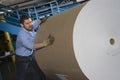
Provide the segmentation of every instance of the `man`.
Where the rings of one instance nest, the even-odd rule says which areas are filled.
[[[36,35],[36,31],[42,22],[43,23],[45,20],[46,22],[46,19],[42,20],[38,20],[32,21],[30,17],[27,15],[22,15],[20,18],[20,23],[22,28],[21,29],[17,37],[16,46],[16,75],[15,80],[31,80],[31,79],[30,79],[26,76],[32,72],[34,72],[34,75],[40,79],[38,80],[47,80],[45,75],[44,74],[40,69],[38,66],[34,57],[34,50],[42,48],[52,44],[54,40],[55,39],[51,36],[47,37],[49,38],[40,43],[34,43],[34,40]],[[37,79],[33,79],[32,80],[36,80]]]

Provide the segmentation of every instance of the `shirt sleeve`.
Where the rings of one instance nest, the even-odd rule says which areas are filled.
[[[31,23],[33,23],[33,28],[36,32],[40,26],[39,21],[41,20],[35,20]]]
[[[34,47],[34,40],[29,38],[24,35],[22,35],[21,40],[21,42],[23,46],[24,47],[30,50],[33,50],[34,49],[33,45]]]

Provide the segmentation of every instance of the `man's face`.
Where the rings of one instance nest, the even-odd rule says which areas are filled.
[[[33,27],[32,21],[30,17],[29,19],[24,20],[24,23],[20,25],[23,27],[28,31],[31,31]]]

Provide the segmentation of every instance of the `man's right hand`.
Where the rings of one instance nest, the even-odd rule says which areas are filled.
[[[43,41],[43,44],[46,46],[52,45],[53,44],[55,39],[54,38],[50,33],[47,39]]]

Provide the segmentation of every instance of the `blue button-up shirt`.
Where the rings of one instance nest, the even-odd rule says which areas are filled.
[[[19,33],[18,34],[16,42],[16,54],[20,56],[28,56],[32,54],[34,49],[34,47],[33,47],[36,34],[35,30],[38,29],[39,25],[37,20],[35,21],[33,21],[33,30],[32,31],[28,31],[22,27]]]

